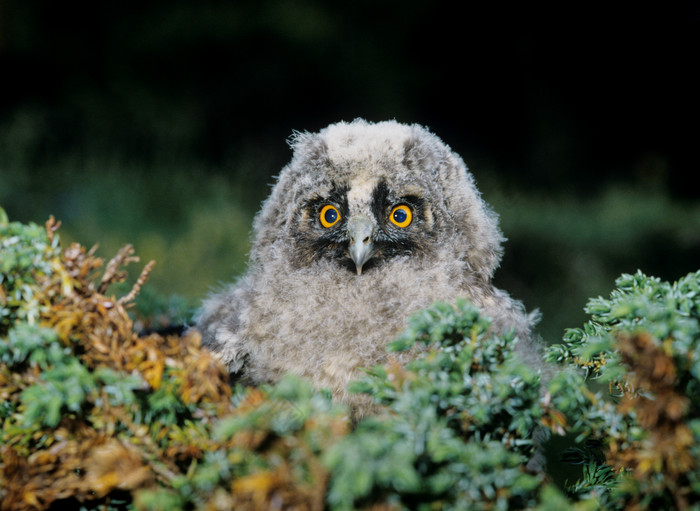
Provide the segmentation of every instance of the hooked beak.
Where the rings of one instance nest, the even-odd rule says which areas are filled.
[[[374,224],[370,218],[364,215],[356,215],[348,223],[348,234],[350,239],[348,249],[349,255],[356,267],[357,275],[361,275],[363,265],[374,255],[375,251],[374,245],[372,239],[375,229]]]

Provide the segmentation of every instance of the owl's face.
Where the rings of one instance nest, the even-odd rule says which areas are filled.
[[[284,257],[291,269],[308,268],[315,265],[358,277],[381,271],[386,264],[399,258],[408,262],[430,264],[430,256],[439,250],[450,252],[450,257],[464,261],[474,274],[489,278],[499,259],[501,238],[495,217],[481,199],[462,160],[437,138],[422,127],[389,122],[373,124],[358,120],[353,122],[332,125],[317,134],[297,134],[293,140],[294,156],[291,162],[280,174],[276,185],[255,222],[256,237],[251,257],[258,264],[265,264],[272,257]]]
[[[429,251],[435,237],[429,200],[420,195],[393,188],[386,178],[370,179],[359,178],[347,184],[335,184],[329,193],[315,196],[301,203],[292,229],[295,248],[294,264],[302,266],[324,259],[336,262],[339,267],[354,272],[358,275],[378,267],[391,258],[421,254]]]

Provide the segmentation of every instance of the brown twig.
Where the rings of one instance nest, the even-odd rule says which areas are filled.
[[[52,214],[45,223],[45,229],[50,242],[53,243],[54,239],[54,233],[59,229],[61,225],[61,221],[57,222]]]
[[[147,280],[150,273],[152,269],[155,264],[155,260],[151,260],[144,268],[141,273],[137,280],[128,294],[120,298],[118,302],[121,306],[133,300],[138,294],[142,286]]]
[[[123,265],[126,265],[131,262],[138,262],[139,258],[131,255],[135,252],[131,244],[127,244],[121,248],[117,254],[108,263],[97,291],[101,294],[104,294],[108,286],[114,282],[123,280],[123,276],[118,273],[119,267]]]

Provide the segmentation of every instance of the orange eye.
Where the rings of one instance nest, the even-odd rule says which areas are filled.
[[[393,208],[390,214],[390,219],[393,224],[399,227],[403,228],[407,227],[411,224],[412,220],[412,212],[410,208],[406,205],[400,205]]]
[[[329,228],[336,224],[340,219],[340,214],[337,208],[332,205],[328,204],[323,207],[320,213],[320,222],[325,228]]]

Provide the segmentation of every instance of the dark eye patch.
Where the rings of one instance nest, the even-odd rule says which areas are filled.
[[[407,204],[411,209],[414,216],[414,221],[424,219],[424,207],[425,203],[423,198],[412,195],[401,196],[397,196],[392,193],[385,181],[381,181],[376,187],[373,192],[372,201],[372,211],[375,217],[382,225],[386,224],[390,212],[392,208],[400,204]]]
[[[304,207],[307,210],[309,219],[313,222],[320,224],[318,220],[321,210],[325,205],[330,204],[334,205],[340,212],[341,218],[347,218],[348,212],[348,203],[347,199],[348,187],[343,187],[341,188],[334,188],[328,196],[324,197],[316,197],[308,201]]]
[[[381,181],[373,191],[372,202],[372,211],[380,226],[379,231],[376,235],[375,241],[380,257],[385,258],[423,252],[427,249],[427,243],[433,234],[425,229],[426,204],[425,199],[414,195],[398,195],[392,192],[386,182]],[[413,216],[411,223],[403,228],[393,223],[390,218],[391,213],[397,205],[405,205],[410,208]]]
[[[342,227],[348,216],[347,186],[340,188],[334,188],[327,196],[316,196],[302,204],[297,217],[297,223],[293,235],[295,246],[294,255],[290,261],[295,267],[303,267],[309,265],[313,260],[326,257],[341,259],[345,256],[346,235],[344,229],[335,227]],[[333,205],[340,213],[340,220],[331,228],[327,228],[322,225],[320,218],[321,211],[328,204]]]

